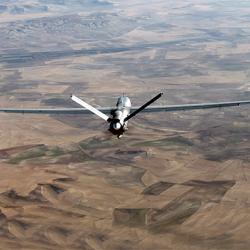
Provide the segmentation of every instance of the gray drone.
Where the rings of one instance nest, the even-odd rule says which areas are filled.
[[[92,113],[103,119],[109,123],[109,131],[113,134],[120,138],[123,134],[128,128],[128,121],[140,112],[162,112],[190,110],[205,109],[225,107],[238,106],[243,105],[250,104],[250,100],[245,101],[225,102],[212,103],[190,104],[181,105],[161,106],[148,106],[150,105],[161,97],[164,93],[160,93],[140,107],[132,107],[130,99],[126,96],[122,96],[118,98],[117,103],[115,108],[106,107],[97,109],[85,102],[79,98],[73,95],[71,97],[72,100],[82,106],[84,108],[72,108],[50,109],[18,109],[4,108],[0,109],[0,112],[12,113],[33,114],[88,114]]]

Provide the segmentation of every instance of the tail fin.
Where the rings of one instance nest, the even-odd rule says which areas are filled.
[[[98,116],[106,121],[109,121],[110,118],[105,114],[98,110],[92,106],[88,104],[79,98],[73,95],[71,95],[71,99],[75,102],[87,109]]]
[[[160,98],[163,94],[164,93],[160,93],[157,95],[149,101],[133,112],[124,119],[124,122],[128,121],[130,119],[136,115],[148,106]]]

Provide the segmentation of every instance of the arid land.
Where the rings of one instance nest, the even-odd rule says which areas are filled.
[[[131,121],[126,134],[120,141],[107,132],[107,125],[96,117],[74,115],[64,116],[0,114],[0,249],[60,249],[115,250],[238,249],[250,249],[250,107],[245,107],[171,113],[141,114]],[[164,105],[221,101],[250,100],[250,88],[250,5],[248,1],[200,1],[196,0],[180,1],[146,1],[52,0],[1,0],[0,8],[0,107],[78,107],[69,100],[72,92],[95,106],[113,106],[118,96],[124,93],[130,97],[134,105],[138,106],[162,90],[165,96],[157,103]]]

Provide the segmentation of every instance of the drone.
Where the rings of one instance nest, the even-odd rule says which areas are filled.
[[[128,121],[139,113],[142,112],[170,112],[190,110],[208,109],[215,108],[229,107],[250,104],[250,100],[243,101],[225,102],[210,103],[192,104],[175,105],[165,106],[149,106],[161,97],[162,97],[163,93],[159,93],[154,97],[143,105],[139,107],[132,107],[129,97],[123,95],[118,98],[115,108],[108,107],[96,108],[74,95],[71,95],[71,100],[80,105],[82,108],[59,108],[50,109],[46,108],[38,109],[20,109],[4,108],[0,109],[0,112],[10,113],[33,114],[95,114],[100,118],[106,121],[109,125],[108,129],[111,133],[119,138],[128,130]]]

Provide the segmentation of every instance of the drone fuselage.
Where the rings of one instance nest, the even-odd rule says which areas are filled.
[[[129,115],[131,107],[131,103],[130,99],[126,96],[122,96],[118,98],[116,106],[116,109],[112,110],[111,113],[111,120],[109,128],[109,131],[113,134],[118,136],[118,138],[122,136],[122,135],[127,129],[127,125],[128,121],[124,122],[124,119]]]

